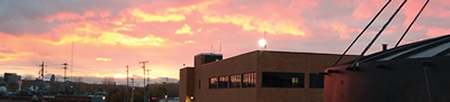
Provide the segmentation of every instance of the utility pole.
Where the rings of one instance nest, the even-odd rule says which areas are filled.
[[[66,63],[61,64],[64,65],[64,83],[67,79],[66,74],[67,65],[69,64]]]
[[[167,88],[168,84],[167,86],[168,82],[167,84],[168,80],[168,77],[166,77],[166,82],[164,82],[164,88],[165,86],[164,90],[165,88],[164,92],[165,90],[164,94],[165,102],[168,102],[168,93]]]
[[[126,68],[127,66],[127,79],[126,92],[126,102],[129,102],[129,98],[127,97],[129,97],[128,93],[129,95],[129,90],[128,92],[129,86],[129,68],[127,64]]]
[[[135,89],[134,84],[134,78],[131,78],[132,83],[131,81],[132,85],[132,96],[131,94],[132,98],[131,96],[131,102],[134,102],[134,93]]]
[[[66,73],[67,65],[69,64],[66,63],[61,64],[65,66],[63,67],[64,69],[64,87],[63,85],[64,89],[63,88],[64,96],[64,102],[66,102],[66,97],[67,93],[66,90],[67,92],[66,87],[66,78],[67,80]]]
[[[42,80],[44,81],[44,76],[45,70],[44,72],[44,67],[46,67],[48,66],[44,64],[44,63],[43,61],[41,65],[39,65],[41,68],[40,73],[39,73]]]
[[[147,90],[149,98],[151,101],[151,96],[150,89],[151,91],[150,83],[151,85],[150,81],[150,77],[149,79],[150,75],[149,71],[151,71],[151,69],[147,70],[148,77],[147,78],[148,86],[145,87],[148,87],[148,92]]]
[[[144,79],[143,77],[144,83],[144,101],[142,102],[147,102],[147,98],[146,89],[147,91],[146,84],[146,77],[145,70],[146,72],[145,65],[145,64],[149,62],[147,61],[140,61],[139,64],[143,64],[143,68],[142,66],[143,70],[144,75],[143,73]]]
[[[73,51],[74,47],[74,43],[72,40],[72,45],[71,58],[71,71],[70,75],[72,76],[70,79],[71,81],[75,80],[73,78],[73,64],[74,66],[73,62],[73,58],[74,52],[73,54],[74,50]]]

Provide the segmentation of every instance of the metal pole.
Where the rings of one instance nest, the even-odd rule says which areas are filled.
[[[71,73],[71,78],[69,78],[73,81],[74,80],[73,77],[73,58],[74,52],[73,54],[74,50],[74,43],[72,40],[72,47],[71,60],[71,71],[70,75]]]
[[[380,31],[378,33],[366,47],[357,59],[353,62],[352,66],[355,66],[358,62],[364,55],[373,44],[376,40],[381,34],[384,30],[389,24],[400,10],[404,5],[407,1],[408,0],[404,0],[404,1],[398,8],[394,13],[384,25]]]
[[[64,102],[66,102],[66,100],[67,92],[65,91],[67,91],[66,87],[67,89],[66,82],[66,77],[67,79],[66,74],[67,65],[69,65],[67,63],[63,63],[64,67],[64,82],[63,80],[64,86],[64,90],[63,88],[64,96]]]
[[[131,81],[132,85],[132,89],[131,102],[134,102],[134,94],[135,90],[134,83],[134,78],[131,78],[132,83]]]
[[[45,73],[44,68],[48,66],[44,64],[44,63],[43,61],[41,65],[38,65],[41,67],[41,71],[40,76],[44,82],[45,77],[44,79],[44,71]]]
[[[149,84],[146,85],[148,96],[147,100],[149,100],[150,99],[151,101],[150,87],[150,77],[149,79],[150,73],[148,72],[152,70],[150,69],[148,70],[147,71],[148,76],[147,79],[147,83]]]
[[[138,63],[143,64],[143,68],[142,66],[143,70],[143,74],[144,78],[143,76],[144,84],[144,101],[142,102],[146,102],[147,99],[146,94],[146,88],[147,90],[146,85],[146,77],[145,70],[146,72],[145,65],[145,64],[149,62],[147,61],[142,61]]]
[[[349,50],[359,38],[368,28],[376,19],[384,10],[389,4],[390,4],[391,0],[389,0],[382,8],[374,17],[369,23],[360,33],[353,41],[349,46],[344,52],[333,65],[332,67],[336,66],[342,58]]]
[[[127,66],[127,78],[126,91],[126,102],[129,102],[129,94],[128,96],[129,92],[128,90],[129,88],[129,68],[127,64],[126,68]]]
[[[427,5],[429,1],[429,0],[426,1],[426,2],[418,13],[410,24],[401,37],[396,44],[394,48],[396,48],[400,43],[409,30],[417,19]]]

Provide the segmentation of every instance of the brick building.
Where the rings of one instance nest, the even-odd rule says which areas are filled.
[[[180,79],[179,92],[180,102],[301,102],[323,102],[323,81],[324,76],[316,73],[323,72],[326,68],[331,67],[340,55],[331,54],[292,52],[268,51],[253,51],[222,60],[222,54],[211,54],[203,53],[195,56],[194,61],[194,67],[187,67],[180,69]],[[348,55],[343,58],[342,62],[346,62],[354,59],[358,56]]]

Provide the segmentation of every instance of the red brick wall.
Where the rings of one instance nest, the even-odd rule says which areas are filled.
[[[192,86],[188,85],[185,89],[189,89],[187,87],[191,87],[195,93],[194,97],[196,102],[291,102],[323,102],[323,88],[319,89],[309,89],[309,73],[323,72],[327,68],[332,66],[339,56],[340,55],[304,53],[288,52],[265,51],[263,52],[257,51],[247,53],[219,61],[203,64],[196,61],[203,61],[205,57],[199,56],[195,56],[195,69],[194,85]],[[305,77],[305,88],[261,88],[262,76],[262,72],[281,72],[300,73],[304,73]],[[229,88],[209,89],[209,78],[228,75],[248,73],[249,72],[256,72],[257,76],[257,80],[256,87],[250,88]],[[182,88],[185,83],[183,80],[187,80],[182,77],[190,77],[184,75],[185,72],[183,68],[180,72],[180,102],[184,99],[181,93],[188,93]],[[348,57],[344,57],[341,62],[346,62],[354,59],[357,56],[352,56]],[[200,89],[198,88],[200,84]]]

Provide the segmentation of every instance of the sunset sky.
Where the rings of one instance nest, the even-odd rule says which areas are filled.
[[[136,78],[141,78],[143,73],[139,61],[149,61],[146,66],[151,70],[151,77],[158,80],[162,77],[179,78],[179,70],[184,65],[193,67],[193,58],[196,54],[213,52],[223,54],[225,58],[260,49],[258,45],[258,40],[263,38],[266,31],[267,50],[327,53],[341,54],[384,4],[388,0],[0,0],[0,73],[9,72],[17,73],[22,76],[31,75],[36,78],[40,69],[39,64],[45,61],[47,75],[54,74],[60,76],[64,74],[62,63],[71,63],[72,41],[74,44],[73,55],[73,76],[80,76],[85,77],[87,82],[95,81],[87,78],[97,78],[112,77],[121,81],[126,75],[126,65],[130,66],[130,74]],[[450,0],[432,0],[404,39],[403,44],[443,35],[450,33]],[[409,0],[403,8],[370,50],[369,54],[381,50],[381,43],[388,43],[390,48],[394,45],[426,0]],[[403,0],[393,0],[392,2],[350,51],[350,54],[359,54],[400,4]],[[67,70],[68,76],[71,70]]]

